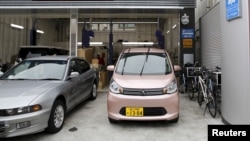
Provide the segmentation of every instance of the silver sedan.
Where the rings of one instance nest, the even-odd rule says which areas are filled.
[[[27,59],[23,61],[9,70],[0,77],[0,138],[4,138],[25,135],[45,131],[49,133],[55,133],[60,131],[64,125],[65,114],[82,102],[89,99],[92,100],[96,99],[97,93],[98,76],[96,72],[85,59],[71,56],[41,56],[43,57],[38,57]]]

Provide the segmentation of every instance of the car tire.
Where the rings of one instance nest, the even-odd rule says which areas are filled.
[[[92,100],[95,100],[97,97],[97,85],[95,83],[92,85],[92,89],[90,94],[90,98],[88,99]]]
[[[56,100],[52,108],[48,123],[48,126],[45,131],[48,133],[55,133],[59,132],[62,128],[65,120],[65,105],[63,101],[61,100]]]

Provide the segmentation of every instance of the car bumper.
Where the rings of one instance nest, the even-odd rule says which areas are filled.
[[[16,116],[0,117],[0,138],[3,138],[12,137],[24,135],[31,134],[43,131],[47,126],[50,113],[49,111],[42,111],[38,112],[26,114]],[[20,127],[21,126],[23,127]]]
[[[114,120],[136,120],[140,121],[159,120],[173,120],[179,117],[179,96],[178,92],[177,92],[173,94],[169,94],[153,96],[131,96],[118,94],[114,94],[110,92],[109,91],[108,98],[107,106],[108,110],[108,117]],[[139,116],[126,116],[124,109],[127,107],[143,107],[144,109],[148,109],[152,111],[152,112],[157,111],[164,111],[162,112],[156,113],[155,115],[151,113],[149,115]]]

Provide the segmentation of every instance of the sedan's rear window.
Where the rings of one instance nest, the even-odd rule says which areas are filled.
[[[120,58],[120,59],[118,62],[116,72],[117,73],[124,75],[128,74],[129,75],[164,75],[172,72],[171,67],[171,65],[166,54],[164,53],[124,53]]]

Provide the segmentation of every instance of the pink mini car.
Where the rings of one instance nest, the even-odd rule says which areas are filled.
[[[181,70],[181,67],[177,65],[173,65],[169,56],[167,52],[164,50],[156,48],[131,48],[125,50],[121,53],[115,66],[113,65],[109,65],[106,70],[113,71],[113,75],[110,81],[109,91],[107,100],[108,118],[111,123],[124,120],[145,121],[157,120],[170,121],[178,122],[179,116],[179,94],[177,86],[177,81],[175,75],[175,71]]]

